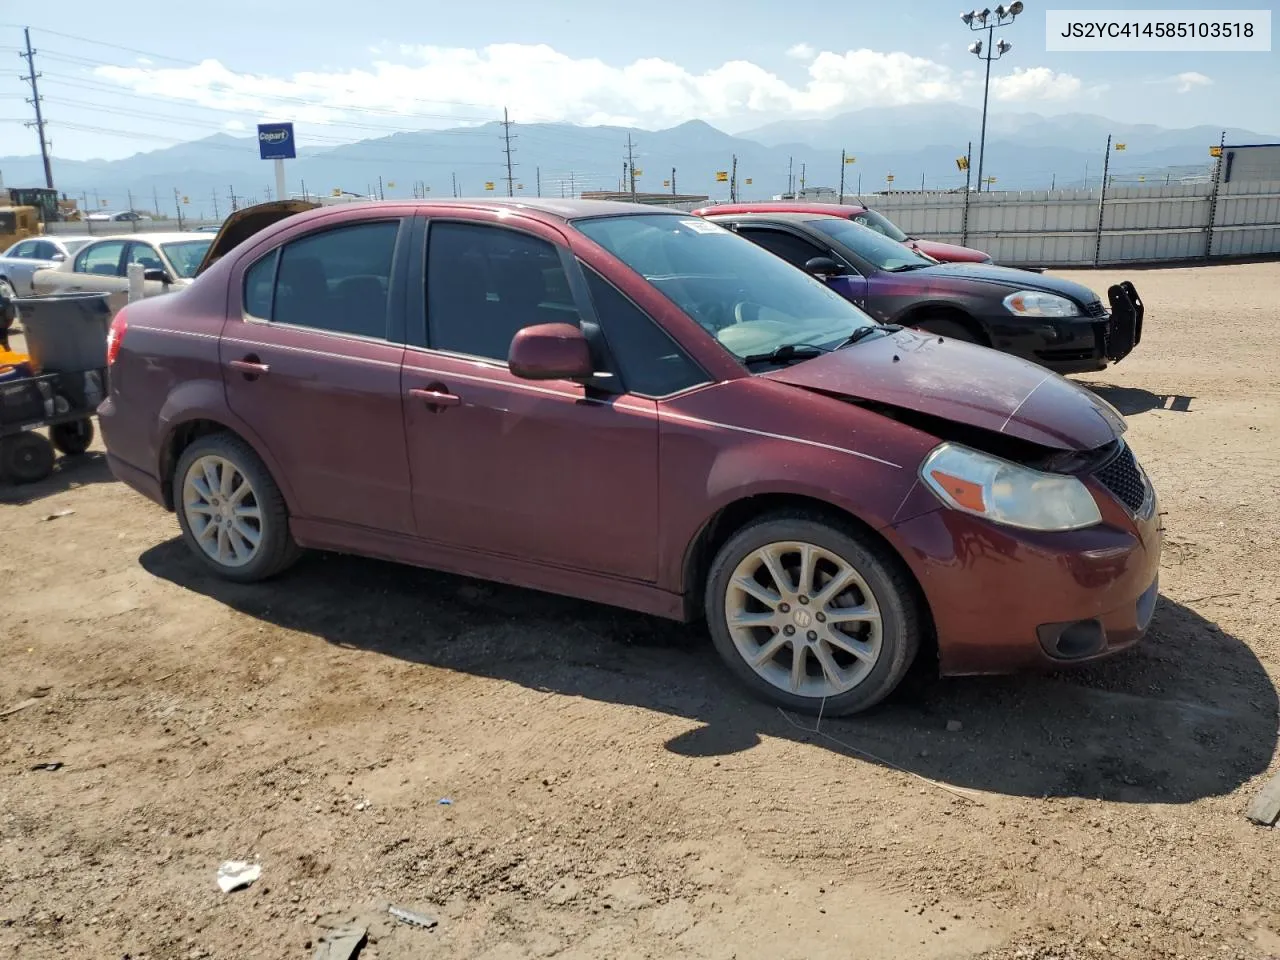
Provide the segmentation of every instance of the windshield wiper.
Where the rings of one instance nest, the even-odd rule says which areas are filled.
[[[784,364],[811,359],[828,352],[825,348],[813,344],[801,343],[782,344],[768,353],[753,354],[743,357],[740,361],[745,365],[751,365],[761,363]]]
[[[840,349],[857,343],[874,333],[881,332],[888,334],[895,333],[903,329],[902,325],[892,324],[868,325],[855,329],[845,341],[835,349]]]
[[[895,273],[904,272],[927,267],[935,265],[928,262],[922,262],[920,263],[911,263],[903,264],[897,267],[892,268],[887,272]]]

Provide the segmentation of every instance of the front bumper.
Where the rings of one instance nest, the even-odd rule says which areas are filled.
[[[1122,361],[1141,341],[1145,308],[1132,282],[1126,281],[1108,288],[1109,311],[1096,302],[1090,315],[1072,318],[1016,318],[1007,313],[984,318],[995,348],[1042,365],[1061,374],[1095,372],[1105,369],[1109,363]]]
[[[936,510],[893,525],[892,535],[925,592],[937,634],[942,675],[998,674],[1058,667],[1100,659],[1137,643],[1147,631],[1155,607],[1162,536],[1154,493],[1136,516],[1093,482],[1104,522],[1090,529],[1061,533],[1038,533],[997,526],[978,518],[947,509]]]

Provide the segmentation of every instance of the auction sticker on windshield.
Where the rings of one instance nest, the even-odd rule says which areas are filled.
[[[687,220],[681,219],[679,223],[698,233],[709,234],[720,234],[731,235],[730,232],[713,223],[697,219]]]

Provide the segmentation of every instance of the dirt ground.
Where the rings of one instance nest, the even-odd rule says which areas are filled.
[[[1280,836],[1245,820],[1244,810],[1275,768],[1280,667],[1280,385],[1280,263],[1172,270],[1128,271],[1148,305],[1147,336],[1132,358],[1091,380],[1130,417],[1130,439],[1161,493],[1168,538],[1154,628],[1141,648],[1099,667],[1055,677],[938,681],[920,677],[873,714],[812,727],[748,699],[729,682],[701,632],[589,604],[358,559],[314,556],[271,586],[235,587],[206,577],[179,542],[177,522],[112,480],[98,453],[69,464],[38,487],[0,489],[0,709],[36,702],[0,719],[0,955],[28,958],[310,958],[329,926],[355,919],[370,930],[362,958],[873,958],[1280,957]],[[214,873],[229,858],[260,861],[263,875],[249,890],[221,894]],[[439,923],[427,930],[392,920],[387,903],[430,913]],[[1121,273],[1073,273],[1100,292]]]

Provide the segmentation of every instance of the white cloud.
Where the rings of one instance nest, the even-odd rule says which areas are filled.
[[[1212,85],[1213,81],[1210,77],[1198,72],[1191,71],[1181,73],[1169,79],[1169,82],[1174,84],[1178,93],[1186,93],[1196,88]]]
[[[996,99],[1001,101],[1058,100],[1070,100],[1080,97],[1084,89],[1084,84],[1079,78],[1069,74],[1057,73],[1046,67],[1015,68],[1012,73],[992,78],[992,90]]]
[[[970,102],[982,90],[976,73],[901,52],[882,52],[865,49],[831,53],[797,43],[788,53],[808,60],[806,81],[797,85],[750,61],[732,60],[698,73],[663,59],[647,58],[616,66],[595,58],[575,59],[547,45],[505,43],[476,49],[413,45],[384,50],[367,67],[339,72],[302,72],[287,76],[239,74],[213,59],[182,68],[103,66],[95,74],[136,92],[273,119],[290,119],[306,124],[371,124],[438,127],[496,119],[507,106],[516,121],[565,121],[591,125],[609,123],[659,127],[695,118],[724,122],[769,116],[816,116],[869,106],[890,106],[924,102]],[[1079,78],[1040,67],[1021,68],[992,80],[997,100],[1062,100],[1080,96],[1086,89]]]
[[[786,52],[786,56],[799,60],[807,61],[813,59],[816,54],[816,50],[808,43],[800,42],[790,47]]]
[[[234,119],[223,122],[223,129],[232,132],[238,132],[246,130],[247,126],[243,121]]]

